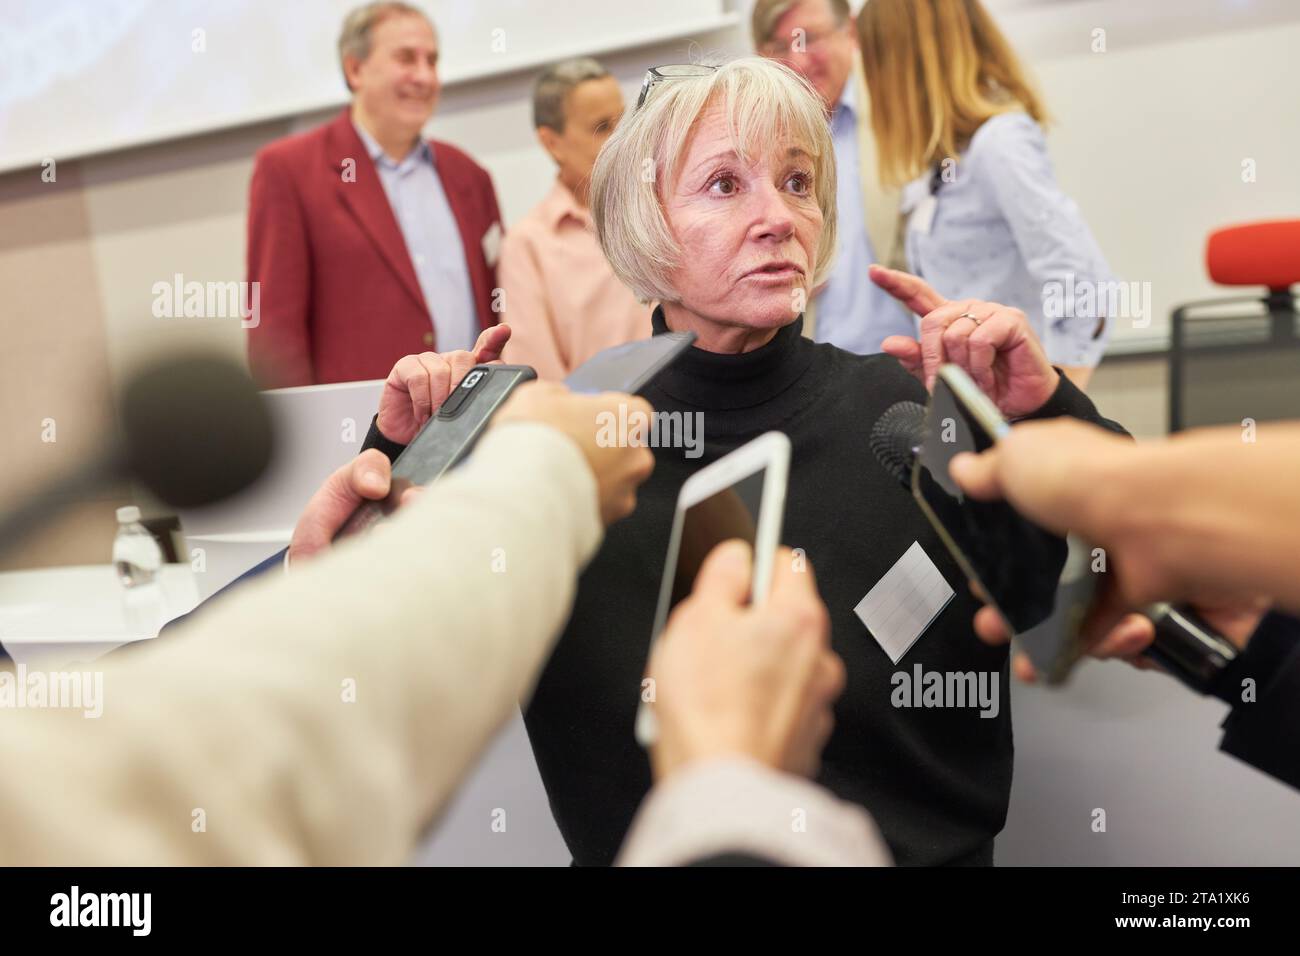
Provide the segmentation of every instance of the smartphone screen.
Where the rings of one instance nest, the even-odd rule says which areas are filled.
[[[662,617],[656,632],[660,630],[674,607],[691,593],[700,568],[708,554],[721,542],[735,538],[745,541],[753,548],[755,544],[761,504],[767,469],[763,468],[686,508],[682,515],[680,536],[667,604],[660,609]]]
[[[980,420],[985,415],[960,398],[942,375],[936,379],[919,454],[913,472],[913,492],[967,576],[973,578],[1017,635],[1048,619],[1053,612],[1056,593],[1068,552],[1066,541],[1030,522],[1003,500],[983,502],[966,497],[949,475],[950,460],[961,452],[981,452],[993,446],[995,422]]]
[[[735,538],[748,543],[753,551],[753,569],[749,602],[762,601],[770,584],[775,553],[780,539],[791,450],[789,438],[778,432],[767,432],[721,458],[689,478],[678,496],[650,642],[652,646],[664,629],[672,610],[690,595],[705,559],[721,543]],[[642,747],[651,747],[658,734],[650,699],[643,698],[637,710],[635,737]]]

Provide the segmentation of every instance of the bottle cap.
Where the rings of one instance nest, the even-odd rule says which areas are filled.
[[[140,521],[141,517],[141,513],[139,507],[133,505],[121,507],[116,510],[116,516],[119,523],[125,524]]]

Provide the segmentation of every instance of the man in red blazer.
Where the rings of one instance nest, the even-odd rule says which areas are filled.
[[[421,130],[436,108],[439,92],[437,34],[424,13],[406,3],[372,3],[347,15],[339,41],[340,61],[353,101],[335,120],[311,132],[275,141],[258,153],[251,182],[248,233],[248,280],[257,283],[259,311],[249,330],[249,358],[253,373],[263,388],[382,378],[399,358],[412,352],[469,349],[480,331],[498,321],[494,300],[496,255],[501,233],[500,215],[490,175],[464,153],[446,143],[422,140]]]

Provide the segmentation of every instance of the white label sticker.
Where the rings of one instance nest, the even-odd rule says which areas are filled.
[[[937,208],[937,198],[932,195],[928,195],[919,201],[909,218],[908,223],[909,229],[922,235],[930,235]]]
[[[502,233],[499,223],[493,222],[484,234],[482,240],[482,248],[487,263],[490,268],[495,266],[498,256]]]
[[[949,602],[955,593],[918,542],[914,542],[904,554],[855,607],[855,612],[893,662],[897,664],[908,650]]]

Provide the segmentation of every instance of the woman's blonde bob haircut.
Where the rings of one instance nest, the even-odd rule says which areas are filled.
[[[872,122],[877,143],[881,179],[888,185],[901,185],[947,158],[958,158],[984,121],[1003,112],[1023,111],[1040,124],[1047,123],[1047,113],[1010,44],[978,0],[873,0],[865,5],[857,20],[865,78],[872,102]]]
[[[762,152],[792,141],[811,155],[814,167],[813,194],[824,219],[808,293],[829,276],[836,249],[836,178],[834,156],[825,109],[815,91],[798,75],[783,65],[756,56],[733,60],[707,76],[672,78],[654,87],[642,108],[625,117],[599,153],[591,178],[590,205],[599,243],[616,276],[643,301],[679,301],[669,279],[683,253],[666,219],[664,205],[702,114],[717,104],[729,122],[732,145],[742,162],[751,162]]]

